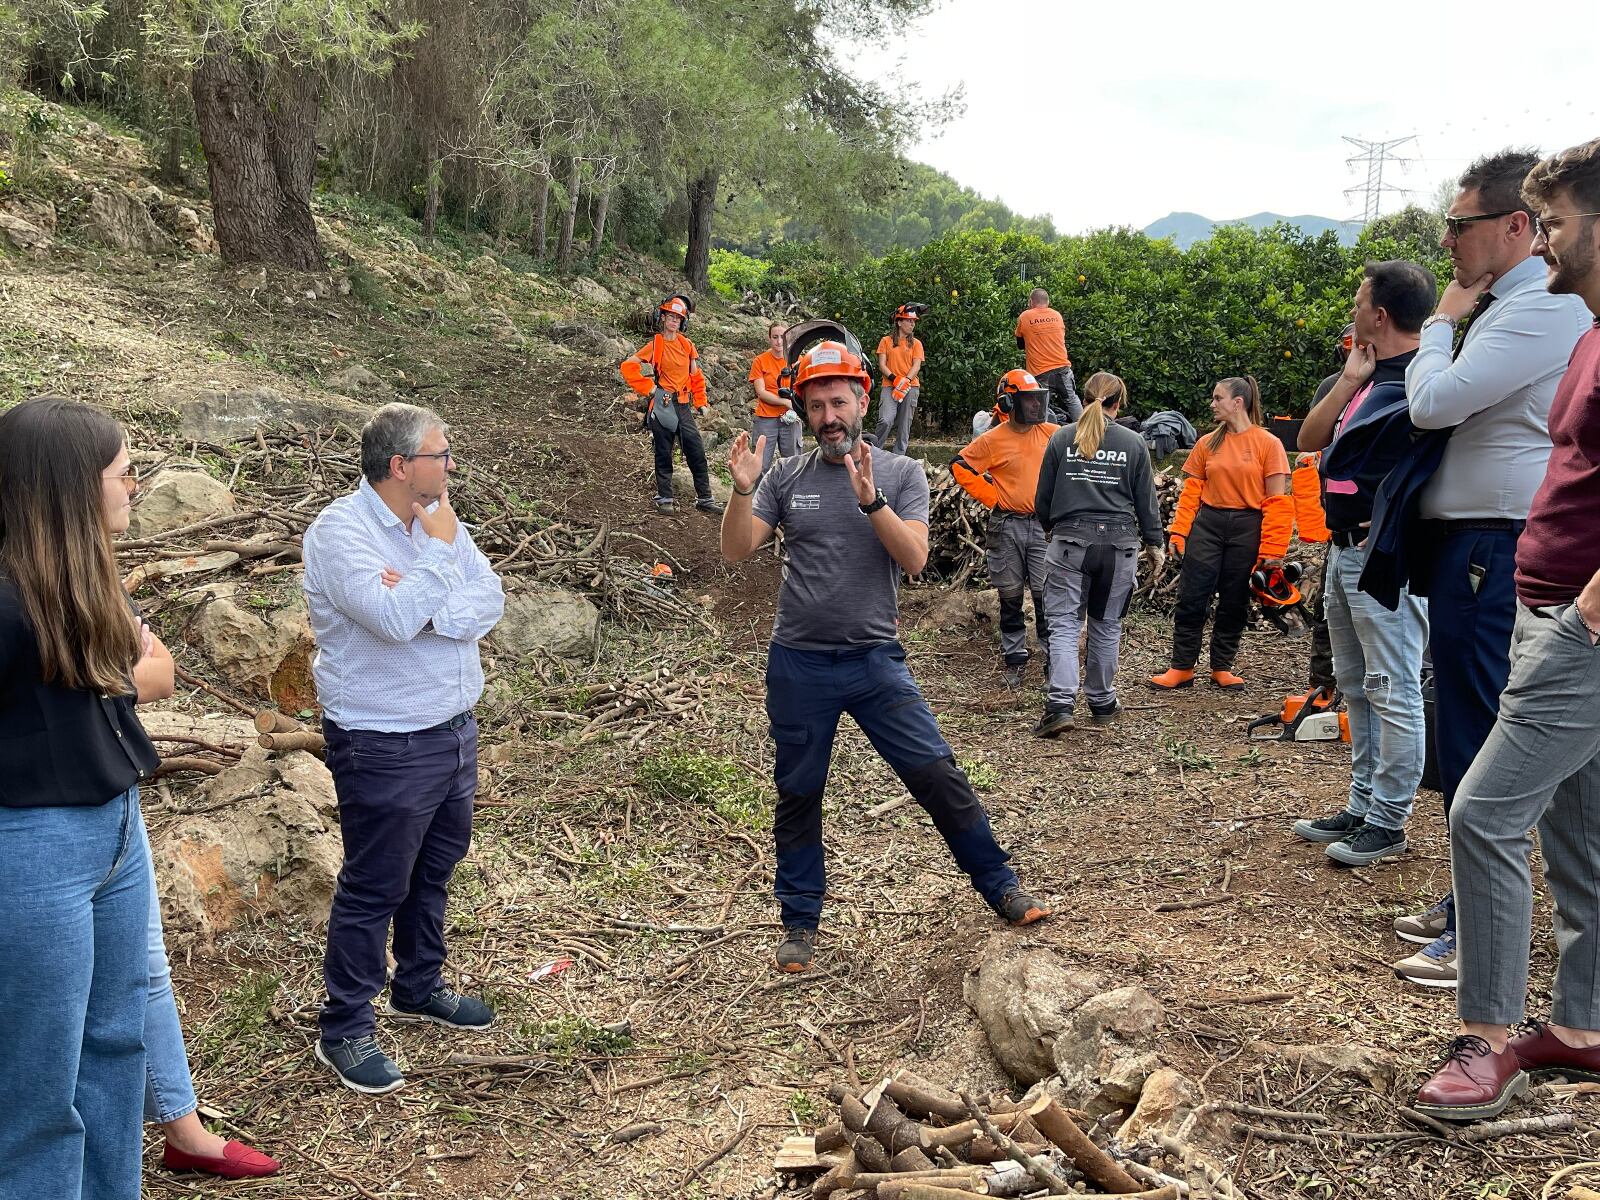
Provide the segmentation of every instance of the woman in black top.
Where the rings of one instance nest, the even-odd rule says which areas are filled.
[[[134,712],[133,670],[143,655],[142,637],[118,578],[111,537],[128,523],[128,457],[119,425],[97,409],[43,397],[0,414],[0,914],[0,1008],[6,1027],[0,1042],[0,1094],[9,1098],[0,1129],[0,1196],[134,1200],[139,1197],[150,874],[136,782],[159,761]]]

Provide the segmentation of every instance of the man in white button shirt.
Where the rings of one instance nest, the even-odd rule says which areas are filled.
[[[363,478],[356,491],[329,504],[303,536],[304,590],[318,650],[312,665],[339,807],[344,853],[328,927],[324,974],[328,997],[320,1012],[321,1037],[314,1053],[350,1088],[370,1095],[391,1092],[405,1083],[395,1063],[377,1046],[372,1001],[384,987],[391,922],[396,967],[385,1012],[391,1017],[461,1029],[486,1028],[495,1015],[484,1001],[452,991],[443,981],[445,894],[451,873],[469,847],[477,770],[477,727],[471,711],[484,686],[477,642],[497,624],[505,605],[500,581],[453,511],[446,491],[454,463],[444,422],[428,409],[392,403],[379,409],[361,432]]]
[[[1516,543],[1552,450],[1548,424],[1551,403],[1576,341],[1591,321],[1579,297],[1547,293],[1545,263],[1533,255],[1533,216],[1520,188],[1539,156],[1528,150],[1507,150],[1475,161],[1460,178],[1441,244],[1450,252],[1455,276],[1423,329],[1420,347],[1405,376],[1412,421],[1421,430],[1450,431],[1439,467],[1420,493],[1421,536],[1412,540],[1432,561],[1409,563],[1413,591],[1429,596],[1437,755],[1447,814],[1458,785],[1495,723],[1500,694],[1506,685],[1516,602],[1514,579]],[[1455,987],[1455,908],[1449,894],[1426,912],[1397,919],[1396,934],[1425,948],[1395,966],[1400,977],[1426,986]]]

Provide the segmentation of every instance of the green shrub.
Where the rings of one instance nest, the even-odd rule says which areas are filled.
[[[751,776],[747,768],[733,760],[706,753],[660,753],[645,760],[638,771],[638,781],[647,793],[659,799],[710,808],[728,822],[755,828],[763,824],[767,808],[764,784]]]
[[[708,273],[710,284],[714,291],[727,298],[738,299],[748,292],[762,292],[765,279],[769,271],[768,263],[733,250],[713,249],[710,254]]]

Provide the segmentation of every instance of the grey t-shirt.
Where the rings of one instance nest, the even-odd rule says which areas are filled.
[[[875,645],[895,640],[898,632],[897,592],[901,571],[872,529],[871,518],[863,514],[843,463],[830,463],[815,449],[801,456],[776,460],[761,482],[753,500],[753,516],[782,530],[789,559],[784,569],[772,640],[792,649],[833,649],[843,645]],[[930,486],[920,461],[877,449],[871,453],[874,481],[901,520],[928,523]]]

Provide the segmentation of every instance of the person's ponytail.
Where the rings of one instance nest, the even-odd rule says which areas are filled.
[[[1126,398],[1126,390],[1121,378],[1108,372],[1097,372],[1084,383],[1084,394],[1087,401],[1076,425],[1075,445],[1081,458],[1092,459],[1103,443],[1108,423],[1107,408],[1119,405]]]

